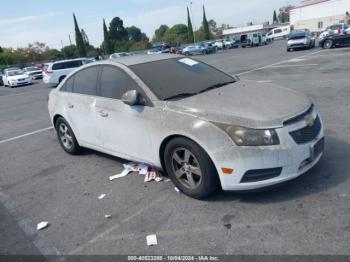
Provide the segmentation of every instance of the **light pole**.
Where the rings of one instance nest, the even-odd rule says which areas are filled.
[[[194,23],[194,18],[192,8],[192,4],[193,4],[191,0],[190,5],[190,11],[192,19],[192,23],[193,27],[194,31],[193,29],[193,33],[194,45],[196,42],[196,34],[195,36],[196,27]]]
[[[69,40],[71,46],[72,45],[71,36],[70,37],[71,31],[68,36],[69,36]]]

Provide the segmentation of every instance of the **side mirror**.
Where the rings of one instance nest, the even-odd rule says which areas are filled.
[[[131,90],[124,93],[121,99],[124,103],[130,106],[140,105],[144,105],[143,99],[141,95],[135,90]]]

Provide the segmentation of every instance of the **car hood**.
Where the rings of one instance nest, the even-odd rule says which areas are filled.
[[[182,113],[191,115],[208,121],[242,126],[250,128],[277,128],[283,126],[283,122],[300,114],[307,110],[311,105],[310,100],[302,93],[275,85],[250,81],[240,81],[235,83],[181,100],[167,102],[168,109]]]
[[[37,70],[35,71],[31,71],[27,72],[28,75],[39,74],[43,72],[41,70]]]
[[[27,79],[28,77],[28,75],[24,74],[20,74],[22,75],[10,76],[8,76],[7,79],[9,80],[13,80],[24,79],[22,78]]]

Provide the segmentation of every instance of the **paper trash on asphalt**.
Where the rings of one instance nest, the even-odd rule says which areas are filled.
[[[98,198],[99,200],[103,199],[106,195],[107,194],[101,194]]]
[[[106,219],[110,219],[112,216],[110,214],[106,214],[105,217]]]
[[[49,223],[45,221],[38,223],[37,226],[37,230],[41,230],[47,227],[48,227]]]
[[[119,174],[112,176],[109,177],[110,182],[111,181],[115,179],[124,177],[128,175],[128,174],[132,172],[136,172],[140,174],[145,176],[144,182],[156,181],[157,182],[163,181],[163,178],[160,171],[157,169],[149,166],[145,164],[132,162],[127,164],[123,164],[124,168],[124,170]]]
[[[149,246],[151,246],[159,244],[157,242],[157,238],[155,234],[152,235],[148,235],[146,238],[148,247]]]

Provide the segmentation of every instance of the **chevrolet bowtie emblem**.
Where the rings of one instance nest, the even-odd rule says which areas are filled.
[[[315,118],[311,115],[309,115],[305,117],[306,124],[309,126],[313,126],[315,122]]]

